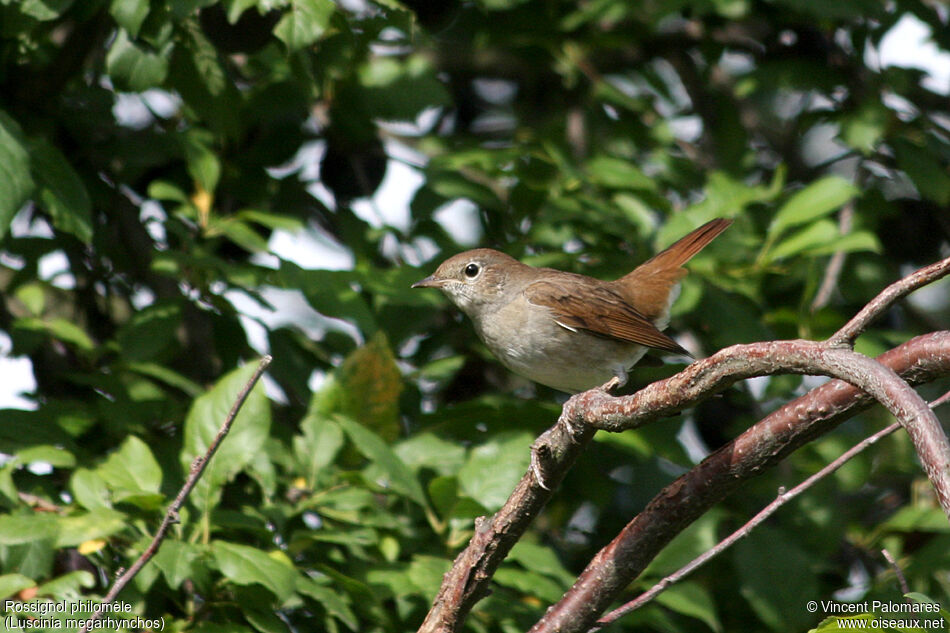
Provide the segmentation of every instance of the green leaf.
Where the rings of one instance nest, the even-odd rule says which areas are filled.
[[[546,603],[553,603],[558,601],[564,593],[564,588],[547,577],[531,571],[522,570],[510,567],[502,567],[494,574],[493,581],[497,584],[517,590],[529,596],[536,596]]]
[[[407,572],[410,581],[424,596],[432,596],[437,594],[441,586],[444,574],[450,570],[451,562],[445,558],[417,554],[413,556]]]
[[[155,363],[136,363],[128,363],[127,369],[147,377],[153,378],[179,390],[192,397],[196,397],[202,393],[201,386],[177,372],[166,367]]]
[[[356,447],[382,474],[385,478],[383,485],[425,507],[426,501],[422,487],[410,469],[377,434],[354,421],[340,415],[336,421]]]
[[[408,465],[414,469],[427,468],[444,475],[451,475],[457,472],[465,460],[465,449],[457,443],[445,440],[432,433],[425,432],[416,434],[398,443],[395,447],[396,454]]]
[[[213,192],[217,186],[220,176],[221,169],[220,162],[216,154],[212,149],[213,137],[209,131],[196,128],[192,128],[182,136],[182,144],[189,174],[206,192]]]
[[[116,334],[116,339],[121,349],[123,357],[132,362],[150,360],[176,342],[177,329],[181,326],[182,308],[181,303],[161,301],[135,312]]]
[[[235,214],[235,217],[244,221],[260,225],[271,229],[282,230],[292,233],[296,233],[305,229],[305,224],[298,218],[286,215],[250,209],[244,209]]]
[[[858,150],[865,155],[869,155],[875,151],[885,134],[890,120],[890,113],[882,104],[875,100],[868,100],[858,110],[846,116],[842,122],[840,135],[846,144]]]
[[[390,121],[412,121],[425,109],[447,104],[451,100],[443,83],[437,79],[435,71],[430,61],[423,55],[413,55],[404,60],[400,60],[394,57],[374,57],[359,69],[359,78],[361,85],[358,98],[366,109],[369,117]]]
[[[29,153],[25,145],[20,126],[2,110],[0,110],[0,240],[4,237],[14,216],[32,194],[34,186],[31,174]]]
[[[5,599],[19,592],[24,589],[35,586],[35,581],[19,573],[9,573],[0,576],[0,600]]]
[[[229,217],[213,222],[209,227],[209,235],[215,233],[220,233],[231,241],[249,252],[256,253],[268,252],[269,249],[268,240],[257,232],[246,223],[235,218]]]
[[[341,388],[339,410],[345,415],[378,434],[387,441],[393,441],[399,434],[399,398],[404,386],[402,375],[384,333],[381,329],[364,345],[353,351],[344,361],[336,372],[337,381]]]
[[[85,331],[71,321],[61,318],[46,320],[31,317],[14,320],[14,328],[46,333],[59,340],[73,345],[82,351],[91,351],[96,347]]]
[[[33,316],[40,316],[42,313],[46,304],[46,293],[43,285],[37,282],[22,285],[16,288],[14,295],[20,302],[24,304]]]
[[[377,328],[374,317],[366,301],[358,290],[359,275],[351,271],[307,270],[285,261],[281,265],[280,273],[284,287],[300,289],[312,307],[324,316],[345,319],[354,323],[366,337],[375,332]]]
[[[479,182],[476,182],[459,172],[451,172],[430,170],[427,176],[427,188],[448,200],[459,198],[467,199],[479,206],[496,211],[504,210],[504,205],[499,199],[497,194],[489,187]]]
[[[905,506],[899,510],[884,523],[882,529],[906,532],[941,532],[945,533],[950,532],[950,523],[946,521],[946,516],[939,508],[920,506]]]
[[[297,579],[297,589],[299,593],[309,597],[321,604],[331,617],[335,618],[352,630],[358,630],[358,619],[351,609],[349,597],[336,591],[331,587],[320,584],[312,578],[304,576]]]
[[[467,359],[464,355],[456,355],[435,360],[419,368],[418,374],[419,378],[439,382],[444,382],[452,379],[464,365]]]
[[[106,56],[106,69],[116,88],[133,92],[141,92],[153,87],[160,86],[164,81],[168,73],[171,44],[161,51],[149,51],[133,42],[124,28],[119,30]]]
[[[186,580],[194,578],[197,574],[196,563],[201,556],[203,549],[197,545],[176,540],[166,539],[152,561],[161,572],[172,589],[176,589]]]
[[[84,243],[89,244],[93,237],[91,200],[82,180],[61,152],[46,140],[34,140],[29,143],[32,176],[37,186],[38,203],[49,213],[56,228],[71,234]]]
[[[188,195],[178,185],[162,180],[153,180],[148,187],[148,197],[158,200],[165,200],[188,204],[189,200]]]
[[[87,541],[108,537],[128,528],[128,518],[124,513],[102,507],[85,513],[58,518],[59,528],[56,539],[56,548],[75,547]]]
[[[258,452],[268,436],[271,422],[270,407],[262,385],[258,383],[248,396],[236,418],[228,435],[221,443],[191,495],[191,502],[205,513],[218,503],[221,487],[246,467]],[[184,472],[188,472],[195,457],[206,454],[207,450],[235,402],[238,394],[256,370],[256,365],[249,364],[227,374],[208,392],[195,400],[185,420],[184,433],[184,445],[181,455],[181,462]]]
[[[111,497],[108,486],[103,478],[95,471],[85,468],[78,468],[73,473],[70,479],[70,490],[77,503],[89,510],[111,507],[110,502]]]
[[[899,167],[906,172],[922,196],[935,202],[942,206],[950,205],[950,174],[947,170],[947,161],[946,156],[940,156],[924,145],[904,139],[897,139],[894,146]]]
[[[157,493],[160,488],[162,480],[162,471],[147,444],[134,435],[130,435],[97,469],[97,473],[113,490],[117,500],[126,495],[146,492]]]
[[[28,15],[40,21],[50,21],[58,18],[73,4],[74,0],[22,0],[19,9],[23,14]]]
[[[452,476],[439,476],[430,480],[427,486],[428,493],[433,506],[440,516],[444,518],[448,518],[452,516],[455,506],[458,500],[458,481],[456,477]]]
[[[186,107],[198,115],[204,125],[220,137],[236,138],[243,130],[240,118],[242,95],[228,74],[220,57],[220,52],[208,39],[195,20],[181,22],[175,47],[170,56],[169,81],[182,98]],[[189,170],[195,180],[195,171],[214,169],[208,165],[196,166],[189,160]]]
[[[661,226],[657,236],[656,245],[657,250],[668,246],[706,221],[720,217],[734,217],[749,204],[771,202],[780,194],[784,185],[784,168],[780,165],[775,171],[772,181],[766,184],[750,186],[743,181],[721,171],[714,171],[709,174],[704,188],[705,198],[681,212],[673,215]]]
[[[825,619],[815,628],[810,630],[809,633],[837,633],[843,630],[867,630],[876,633],[881,629],[872,626],[870,621],[875,618],[874,614],[859,614],[859,615],[843,617],[841,616],[831,616]],[[840,621],[846,621],[852,624],[842,625]],[[863,622],[863,625],[857,625],[858,621]]]
[[[838,176],[827,176],[812,183],[803,189],[793,194],[778,211],[769,228],[769,236],[774,237],[791,227],[813,221],[829,214],[839,208],[857,195],[859,191],[853,184]]]
[[[111,0],[109,11],[116,23],[134,38],[138,35],[139,29],[149,13],[149,0]]]
[[[75,456],[70,452],[64,449],[58,447],[46,445],[40,445],[18,450],[15,454],[17,461],[22,464],[29,464],[39,462],[47,463],[56,468],[69,468],[74,466],[76,462]]]
[[[289,0],[290,7],[274,29],[274,34],[287,46],[290,51],[294,51],[312,44],[322,37],[327,30],[336,7],[332,0]]]
[[[219,569],[226,578],[238,585],[261,585],[273,593],[281,604],[293,594],[296,584],[296,573],[293,567],[256,548],[223,541],[213,541],[212,548],[215,560]]]
[[[830,220],[824,219],[812,223],[782,239],[767,252],[767,261],[772,262],[796,255],[803,255],[818,248],[833,246],[840,237],[837,225]]]
[[[533,439],[528,433],[518,431],[498,434],[473,450],[467,462],[458,473],[461,488],[464,493],[491,511],[495,511],[502,506],[528,468],[530,459],[530,449]]]
[[[0,516],[0,545],[17,545],[42,540],[55,538],[59,531],[59,524],[56,517],[48,514],[32,514],[30,515],[10,515]]]
[[[732,550],[740,582],[739,591],[760,619],[773,629],[778,631],[803,629],[811,620],[811,615],[801,607],[818,595],[818,588],[812,556],[797,543],[778,530],[760,526],[755,532],[735,545]]]
[[[90,572],[83,570],[78,570],[66,573],[40,585],[37,589],[38,595],[49,596],[62,600],[67,599],[73,600],[82,593],[82,589],[90,589],[96,585],[96,579]]]
[[[662,592],[657,597],[657,602],[673,611],[699,620],[706,624],[710,629],[717,632],[723,630],[722,625],[718,618],[714,599],[704,587],[692,582],[676,583]]]
[[[569,587],[575,580],[575,576],[565,568],[552,549],[527,541],[521,540],[514,546],[508,556],[507,560],[518,563],[526,569],[547,576],[556,580],[565,588]]]
[[[311,409],[299,424],[303,435],[295,437],[293,444],[298,461],[304,466],[303,471],[308,485],[316,488],[320,472],[333,462],[344,443],[344,437],[339,425],[333,420]]]
[[[630,162],[616,158],[605,156],[597,156],[587,162],[587,170],[590,180],[595,184],[614,189],[624,189],[656,191],[656,182],[644,174],[640,169]]]
[[[826,255],[838,252],[844,252],[844,253],[865,251],[876,252],[881,252],[882,248],[877,236],[869,231],[856,231],[840,237],[833,242],[817,246],[807,249],[804,252],[811,256],[817,256]]]

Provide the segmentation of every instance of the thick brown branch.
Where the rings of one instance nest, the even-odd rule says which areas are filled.
[[[648,590],[600,619],[590,630],[596,630],[647,604],[668,587],[678,582],[749,534],[783,506],[838,470],[846,463],[885,437],[902,428],[899,423],[894,423],[869,436],[843,453],[827,465],[788,491],[782,489],[776,498],[741,527],[711,548],[673,573],[665,577]],[[900,567],[885,548],[882,553],[891,565],[901,583],[902,595],[910,592]],[[950,400],[950,391],[932,402],[928,405],[933,409]]]
[[[871,397],[840,381],[831,381],[778,410],[665,489],[634,522],[650,517],[648,555],[630,567],[637,572],[678,532],[737,487],[745,479],[770,466],[801,445],[827,431],[874,401]],[[594,426],[616,431],[639,426],[680,411],[746,377],[781,371],[775,355],[781,348],[779,343],[761,343],[725,349],[712,358],[698,361],[676,376],[650,385],[629,397],[615,398],[596,390],[576,395],[566,403],[558,423],[542,435],[535,444],[546,483],[555,488],[593,435]],[[420,631],[456,631],[473,605],[487,593],[493,572],[552,493],[538,485],[533,473],[527,472],[503,508],[492,518],[479,521],[475,536],[446,575],[440,591]],[[950,373],[950,333],[943,332],[919,337],[879,357],[879,361],[897,371],[906,380],[916,384]],[[587,622],[592,624],[604,607],[600,607]],[[752,358],[738,357],[740,350]],[[571,427],[578,429],[572,440]],[[761,454],[755,443],[762,441]],[[725,363],[716,371],[715,363]]]
[[[531,470],[527,472],[502,508],[490,518],[481,517],[475,521],[475,532],[467,547],[457,556],[450,571],[445,574],[441,589],[418,633],[444,633],[458,630],[474,604],[489,593],[489,584],[494,572],[551,496],[569,468],[587,445],[595,432],[593,428],[585,428],[572,437],[568,425],[560,421],[538,438],[533,447],[536,456],[545,471],[545,487],[540,484]]]
[[[891,434],[901,428],[900,424],[895,423],[866,438],[796,486],[788,491],[782,490],[775,499],[737,530],[708,550],[673,573],[663,578],[652,587],[632,600],[601,618],[597,622],[590,630],[598,630],[627,614],[644,606],[670,586],[679,582],[694,571],[729,548],[741,539],[747,536],[780,508],[793,499],[839,469],[847,462],[886,436]]]
[[[774,412],[665,488],[621,532],[611,543],[597,554],[572,588],[531,631],[585,631],[593,625],[599,615],[672,538],[746,480],[778,462],[797,448],[829,430],[872,402],[873,398],[841,380],[832,380]],[[950,373],[950,332],[939,332],[916,338],[878,357],[878,362],[896,372],[906,381],[916,384]],[[701,371],[699,380],[710,380]],[[735,347],[720,353],[731,354]],[[889,401],[892,396],[879,394]]]
[[[935,416],[922,399],[890,369],[865,356],[840,347],[831,347],[827,343],[798,340],[732,346],[695,363],[668,380],[656,383],[627,398],[611,398],[601,391],[589,395],[590,402],[575,412],[590,426],[611,431],[619,431],[641,426],[644,422],[683,408],[683,401],[696,402],[743,378],[780,373],[795,373],[836,377],[858,386],[873,396],[897,418],[909,433],[919,457],[936,491],[942,507],[950,519],[950,445]]]

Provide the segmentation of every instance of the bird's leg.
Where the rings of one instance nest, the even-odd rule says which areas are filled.
[[[603,385],[599,388],[608,393],[625,385],[628,379],[628,372],[623,368],[618,367],[614,369],[615,375]]]

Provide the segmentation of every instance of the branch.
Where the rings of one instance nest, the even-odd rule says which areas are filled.
[[[731,356],[739,348],[807,344],[792,354],[800,359],[814,355],[828,370],[859,357],[885,371],[876,371],[874,380],[861,381],[876,392],[874,398],[842,380],[832,380],[780,408],[716,451],[695,467],[662,490],[620,533],[612,542],[597,554],[562,600],[548,611],[531,631],[587,631],[600,614],[673,537],[744,482],[783,459],[794,450],[831,429],[881,397],[902,422],[907,422],[906,402],[896,405],[891,395],[883,395],[884,384],[878,381],[882,374],[897,372],[906,381],[918,385],[950,372],[950,332],[938,332],[918,337],[879,356],[876,362],[843,349],[831,349],[806,341],[738,346],[724,350],[717,355]],[[779,371],[777,356],[766,356],[775,367]],[[893,383],[886,390],[902,391]],[[853,368],[841,375],[860,373]],[[687,370],[669,380],[679,379]],[[837,351],[847,355],[828,354]],[[727,364],[738,362],[731,358]]]
[[[480,517],[475,520],[475,532],[467,547],[456,558],[450,571],[445,574],[441,588],[425,620],[419,629],[419,633],[443,633],[459,630],[472,606],[489,593],[489,584],[494,572],[551,496],[568,470],[592,438],[596,430],[586,426],[572,436],[569,425],[564,422],[563,412],[559,422],[539,436],[532,447],[534,454],[545,469],[544,486],[540,484],[533,470],[529,469],[501,509],[490,518]]]
[[[725,388],[742,378],[783,373],[830,376],[859,387],[876,399],[898,419],[908,432],[945,513],[950,519],[950,446],[937,418],[917,393],[890,369],[867,357],[845,348],[831,346],[827,343],[800,340],[732,346],[693,364],[669,379],[655,383],[629,397],[613,398],[602,391],[585,392],[579,400],[594,403],[594,412],[586,408],[574,411],[587,425],[614,432],[635,428],[652,419],[684,408],[684,401],[691,404]]]
[[[828,344],[837,345],[851,344],[866,329],[868,325],[895,302],[918,288],[928,284],[950,274],[950,257],[918,270],[897,282],[887,287],[834,335],[828,340]]]
[[[805,443],[826,432],[874,402],[872,397],[841,381],[833,380],[790,402],[717,451],[658,494],[636,520],[643,529],[660,538],[668,531],[667,538],[645,545],[644,557],[637,573],[680,531],[743,482]],[[444,578],[442,587],[419,632],[443,632],[456,631],[474,604],[487,594],[492,574],[553,492],[539,486],[532,472],[528,471],[504,506],[493,517],[477,519],[475,535]],[[567,420],[586,421],[599,417],[621,419],[621,412],[609,405],[629,398],[636,403],[637,426],[688,407],[701,398],[684,391],[690,381],[681,379],[676,387],[669,385],[682,374],[649,386],[628,398],[609,398],[596,390],[576,395],[567,402],[557,424],[540,436],[534,446],[544,470],[544,478],[553,490],[595,433],[590,425],[581,423],[573,441]],[[917,337],[877,358],[913,384],[924,383],[950,372],[950,331]],[[768,358],[770,342],[741,347],[757,348],[758,355]],[[677,404],[665,398],[668,393],[679,393]],[[761,455],[754,449],[761,444]]]
[[[728,348],[630,396],[616,398],[596,389],[573,396],[565,404],[557,424],[540,436],[532,448],[534,465],[552,488],[556,487],[598,428],[612,431],[634,428],[681,411],[743,379],[779,373],[826,373],[861,382],[907,425],[919,453],[947,511],[950,506],[950,482],[945,465],[950,449],[935,419],[922,400],[887,367],[897,370],[905,379],[919,384],[950,371],[950,333],[945,332],[919,337],[879,357],[884,367],[841,346],[896,300],[914,289],[950,273],[950,259],[923,269],[887,288],[828,342],[793,341],[749,344]],[[587,575],[608,557],[618,568],[607,573],[632,580],[670,539],[742,482],[871,403],[872,399],[844,382],[832,381],[778,410],[662,491],[645,510],[588,566]],[[522,479],[504,506],[492,518],[477,520],[475,535],[447,574],[420,632],[448,632],[457,630],[474,604],[488,593],[491,577],[505,556],[553,493],[540,485],[532,469]],[[565,614],[575,610],[589,627],[619,588],[600,586],[607,603],[600,604],[578,589],[582,579],[536,627],[550,621],[556,627],[566,623]],[[791,363],[784,362],[781,353],[790,353]],[[623,552],[625,543],[638,543]],[[854,372],[859,365],[866,374]]]
[[[171,526],[179,522],[179,511],[202,475],[207,465],[230,430],[233,422],[249,394],[273,359],[270,355],[265,355],[260,361],[256,370],[239,393],[231,409],[204,455],[196,456],[191,465],[188,477],[174,500],[169,506],[157,531],[151,542],[131,567],[118,577],[100,604],[105,605],[112,603],[123,589],[139,572],[150,559],[157,553]],[[79,633],[86,633],[102,615],[101,609],[94,612],[81,629]]]
[[[833,254],[826,268],[824,276],[810,307],[810,312],[815,312],[827,305],[836,287],[846,259],[846,253],[840,249]],[[842,208],[839,214],[839,235],[844,236],[851,232],[855,207],[853,198]]]
[[[711,548],[676,571],[663,578],[652,587],[632,600],[599,619],[590,631],[598,630],[627,614],[646,605],[667,588],[678,582],[749,534],[780,508],[823,479],[836,471],[853,458],[885,437],[901,428],[900,423],[894,423],[864,439],[817,472],[788,491],[781,490],[776,499],[766,506],[744,525]],[[886,549],[881,552],[895,570],[902,583],[904,595],[909,591],[898,566]],[[949,392],[940,398],[930,403],[932,409],[947,401],[950,396]]]

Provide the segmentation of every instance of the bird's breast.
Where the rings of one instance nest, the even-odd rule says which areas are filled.
[[[568,392],[576,392],[602,384],[614,376],[616,367],[629,368],[643,355],[645,347],[593,335],[583,330],[573,330],[558,324],[549,308],[531,304],[522,296],[494,311],[482,313],[474,321],[477,333],[492,353],[509,369],[536,382]]]

